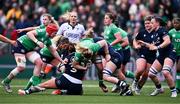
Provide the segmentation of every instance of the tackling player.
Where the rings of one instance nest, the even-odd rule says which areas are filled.
[[[157,77],[158,72],[162,72],[164,76],[171,91],[171,97],[177,97],[177,94],[174,81],[172,76],[171,71],[173,68],[174,63],[176,59],[176,54],[174,48],[173,50],[173,45],[171,43],[170,36],[169,38],[167,30],[162,26],[165,25],[165,24],[161,18],[159,17],[153,17],[151,21],[153,26],[153,29],[155,32],[153,36],[154,36],[154,43],[149,45],[148,46],[150,50],[157,50],[159,54],[156,59],[153,63],[149,71],[149,76],[154,83],[156,87],[156,89],[149,95],[154,96],[155,96],[163,92],[163,90],[161,86],[161,84],[158,78]]]
[[[35,51],[36,47],[38,47],[42,48],[45,46],[47,46],[56,59],[57,58],[59,61],[63,61],[62,60],[55,49],[52,45],[52,43],[50,39],[52,37],[55,35],[58,29],[57,25],[53,24],[49,24],[46,28],[33,30],[27,33],[27,34],[22,36],[18,38],[16,42],[17,42],[17,46],[14,46],[12,50],[12,52],[14,55],[17,65],[17,67],[13,69],[7,77],[1,82],[4,87],[4,89],[8,92],[12,92],[11,88],[10,87],[10,83],[13,78],[19,73],[23,71],[25,71],[24,70],[26,66],[26,58],[28,58],[31,62],[35,64],[33,75],[32,81],[33,79],[33,85],[37,85],[41,81],[39,77],[40,72],[41,70],[42,64],[42,60],[34,60],[38,57],[40,57],[38,53]]]

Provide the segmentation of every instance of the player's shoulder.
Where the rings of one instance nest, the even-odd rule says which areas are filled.
[[[61,27],[64,26],[68,26],[69,24],[70,23],[66,22],[62,24]]]
[[[176,30],[174,28],[170,30],[169,29],[169,33],[175,32]]]
[[[142,29],[136,34],[139,35],[143,35],[147,33],[147,30],[146,29]]]
[[[85,28],[84,27],[82,24],[78,23],[77,26],[81,28]]]
[[[163,27],[160,27],[158,30],[162,32],[163,31],[167,31],[167,28]]]

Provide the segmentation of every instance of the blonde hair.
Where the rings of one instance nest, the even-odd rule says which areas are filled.
[[[76,52],[83,54],[84,57],[87,58],[91,58],[93,54],[93,52],[87,47],[83,46],[79,43],[78,42],[75,46]]]
[[[64,18],[63,19],[63,20],[68,21],[69,21],[70,16],[70,12],[68,11],[60,17]]]
[[[57,45],[58,41],[64,36],[61,35],[57,35],[55,36],[51,39],[53,43]]]
[[[94,33],[93,28],[88,29],[87,32],[86,30],[84,34],[84,38],[94,38]]]
[[[41,16],[45,17],[43,16],[49,17],[47,18],[51,21],[49,22],[55,24],[58,26],[59,29],[59,24],[58,23],[51,14],[46,13]]]

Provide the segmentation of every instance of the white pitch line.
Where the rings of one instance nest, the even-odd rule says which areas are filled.
[[[97,85],[83,85],[83,87],[89,87],[87,88],[95,87],[93,88],[98,87],[100,86]],[[151,85],[147,85],[142,87],[146,88],[155,88],[155,86]],[[22,85],[12,85],[11,87],[17,88],[18,87],[26,87]],[[107,87],[114,87],[112,85],[108,85]],[[167,86],[163,86],[163,88],[170,88]],[[1,85],[0,87],[2,87]]]

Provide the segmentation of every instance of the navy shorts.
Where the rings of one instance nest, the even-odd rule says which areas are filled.
[[[120,68],[123,60],[122,55],[115,51],[114,49],[110,48],[109,49],[109,53],[111,57],[111,59],[110,60],[118,67],[116,68]]]
[[[130,61],[131,53],[130,52],[130,48],[126,49],[123,49],[122,53],[123,51],[123,60],[122,64],[125,65]]]
[[[47,63],[51,63],[51,62],[54,58],[55,57],[51,57],[43,55],[39,52],[37,53],[39,53],[41,58],[43,62]]]
[[[142,58],[146,60],[148,62],[146,63],[153,64],[153,62],[154,62],[156,58],[156,54],[151,54],[147,55],[143,53],[139,52],[138,54],[138,58]]]
[[[63,75],[61,76],[60,77],[55,79],[55,82],[58,89],[63,90],[67,90],[67,93],[65,94],[70,95],[82,95],[83,93],[83,91],[82,84],[76,84],[71,82]]]
[[[158,55],[157,59],[160,63],[162,66],[164,63],[165,58],[167,58],[167,57],[171,59],[173,62],[174,64],[176,60],[176,54],[174,50],[169,50],[167,51],[163,51],[159,52],[159,57]]]
[[[12,46],[12,54],[16,53],[25,54],[31,51],[28,51],[18,40],[17,42],[17,46]]]

